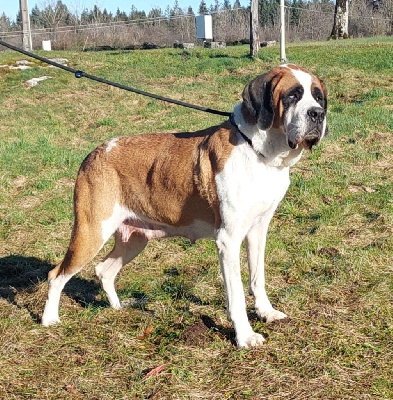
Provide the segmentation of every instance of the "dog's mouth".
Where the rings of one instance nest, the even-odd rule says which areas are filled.
[[[318,131],[318,133],[313,131],[309,133],[303,137],[299,138],[297,138],[294,140],[288,139],[288,144],[290,148],[294,150],[295,149],[299,146],[300,146],[305,149],[311,151],[313,147],[319,143],[321,139],[320,133]]]
[[[302,143],[303,143],[304,148],[309,150],[312,151],[312,147],[316,145],[320,142],[320,136],[312,135],[310,135],[305,137]]]

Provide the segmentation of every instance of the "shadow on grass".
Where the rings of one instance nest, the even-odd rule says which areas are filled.
[[[210,317],[206,315],[201,315],[201,321],[204,325],[207,328],[214,331],[218,332],[223,337],[230,342],[233,346],[237,346],[236,337],[235,331],[233,327],[229,328],[226,328],[220,325],[216,324],[214,320]]]
[[[38,284],[43,281],[46,281],[48,272],[55,266],[47,262],[33,257],[28,257],[16,255],[12,255],[0,259],[0,297],[19,308],[23,307],[15,300],[18,294],[35,292]],[[101,300],[96,300],[99,293],[100,286],[96,282],[75,276],[70,281],[66,286],[63,292],[69,297],[85,308],[90,306],[99,307],[104,307],[108,306],[108,302]],[[40,318],[37,314],[29,309],[29,306],[25,306],[35,321],[39,322]]]

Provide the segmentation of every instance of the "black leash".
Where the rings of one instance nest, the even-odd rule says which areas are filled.
[[[89,79],[95,81],[121,89],[166,102],[201,111],[213,114],[218,115],[229,117],[232,113],[203,107],[176,100],[153,94],[134,88],[130,87],[104,79],[84,72],[80,70],[76,70],[67,66],[60,64],[48,59],[34,54],[30,52],[24,50],[0,40],[0,45],[45,63],[56,67],[64,70],[68,72],[73,73],[76,78],[80,78],[84,77]]]

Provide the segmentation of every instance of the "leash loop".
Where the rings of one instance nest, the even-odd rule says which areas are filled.
[[[0,45],[45,63],[74,74],[77,79],[84,77],[97,82],[116,87],[120,89],[128,91],[148,97],[189,108],[208,113],[229,117],[232,113],[203,107],[172,99],[157,95],[111,81],[92,75],[86,73],[80,70],[76,70],[74,69],[46,58],[44,58],[0,40]]]

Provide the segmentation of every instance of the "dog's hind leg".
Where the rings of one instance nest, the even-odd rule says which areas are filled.
[[[62,262],[49,272],[48,276],[49,286],[48,297],[42,318],[42,325],[48,326],[59,322],[59,305],[61,292],[68,281],[88,263],[92,260],[105,243],[116,230],[121,222],[121,218],[113,212],[112,217],[108,218],[103,212],[109,209],[110,195],[100,197],[88,189],[84,176],[81,172],[78,177],[74,195],[75,201],[75,218],[74,225],[68,249]],[[84,201],[79,200],[83,198]]]
[[[95,269],[97,275],[112,307],[118,309],[122,307],[115,289],[114,283],[116,276],[122,267],[134,259],[145,247],[148,241],[144,236],[137,234],[132,234],[128,241],[124,242],[123,243],[121,235],[117,232],[115,235],[115,244],[113,249],[102,262],[97,265]]]
[[[89,262],[94,258],[104,243],[104,241],[100,232],[99,225],[95,226],[91,223],[79,224],[76,223],[74,228],[69,247],[63,261],[50,271],[48,275],[49,289],[48,296],[42,318],[42,323],[45,327],[60,322],[59,317],[59,305],[61,293],[66,283]]]

